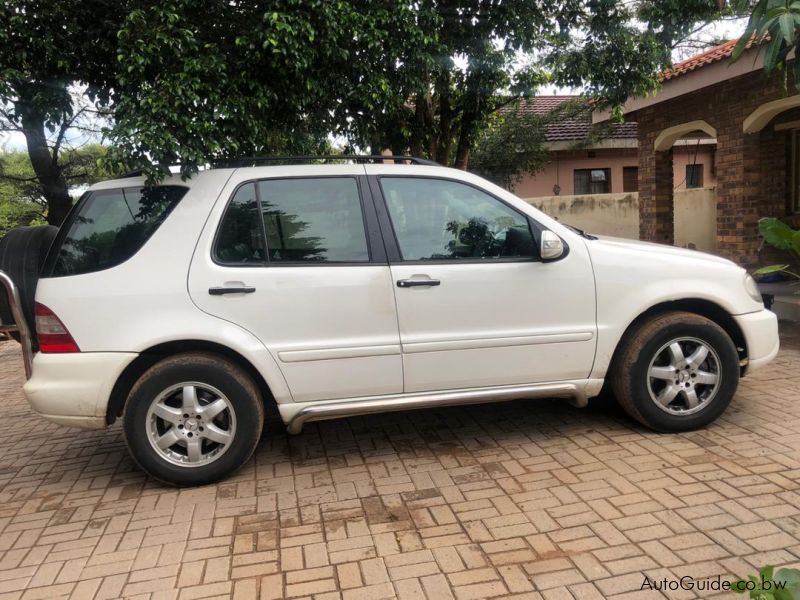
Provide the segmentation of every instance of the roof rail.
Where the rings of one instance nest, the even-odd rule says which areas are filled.
[[[117,177],[119,179],[136,177],[140,177],[145,174],[143,169],[137,169],[139,170],[135,170],[127,172],[122,174]]]
[[[358,163],[378,163],[386,161],[405,162],[416,165],[441,166],[434,161],[418,157],[397,155],[311,155],[289,156],[266,156],[240,157],[214,160],[209,163],[214,167],[234,167],[255,166],[259,163],[303,163],[319,161],[350,161]]]

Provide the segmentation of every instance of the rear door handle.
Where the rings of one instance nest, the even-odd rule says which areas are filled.
[[[397,286],[401,288],[415,287],[430,286],[438,286],[441,284],[440,280],[432,279],[402,279],[397,281]]]
[[[213,296],[219,296],[229,294],[247,294],[254,293],[257,289],[254,287],[213,287],[208,289],[208,293]]]

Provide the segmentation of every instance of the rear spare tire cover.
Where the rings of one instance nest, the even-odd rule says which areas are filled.
[[[33,337],[32,342],[36,350],[34,310],[34,301],[36,289],[42,267],[50,247],[58,231],[56,226],[40,226],[38,227],[22,227],[11,230],[0,240],[0,269],[8,275],[18,288],[24,316]],[[0,287],[0,320],[4,324],[14,323],[5,289]]]

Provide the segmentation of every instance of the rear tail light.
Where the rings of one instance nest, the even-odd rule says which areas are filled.
[[[42,353],[74,353],[81,351],[69,332],[57,316],[47,307],[39,303],[35,303],[35,319],[39,348]]]

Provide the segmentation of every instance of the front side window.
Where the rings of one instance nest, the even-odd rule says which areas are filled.
[[[53,248],[54,258],[51,274],[56,277],[82,274],[103,270],[119,265],[133,256],[149,239],[189,189],[177,186],[140,187],[93,191],[83,197],[65,227],[65,232],[58,248]]]
[[[425,178],[381,177],[380,182],[403,261],[521,258],[535,258],[535,246],[529,223],[524,216],[492,196],[471,186],[458,182]]]
[[[574,195],[599,194],[611,193],[611,176],[610,169],[601,168],[599,169],[576,169],[574,172]]]

